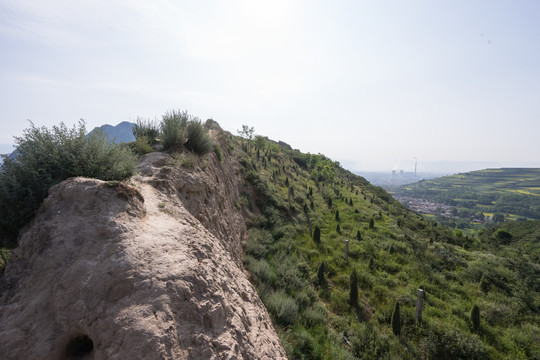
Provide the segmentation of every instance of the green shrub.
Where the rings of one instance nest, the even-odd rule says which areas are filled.
[[[251,228],[248,232],[248,236],[245,245],[244,249],[246,253],[258,259],[264,258],[266,256],[267,250],[272,243],[273,239],[272,235],[267,231],[255,228]]]
[[[310,286],[308,286],[296,293],[295,298],[295,300],[300,309],[304,309],[312,305],[316,298],[316,294],[314,289]]]
[[[299,269],[299,264],[297,258],[291,256],[287,256],[284,251],[280,251],[274,258],[274,264],[276,264],[275,271],[280,284],[281,288],[291,291],[303,289],[302,288],[308,284],[307,283],[305,276]]]
[[[305,310],[304,315],[305,320],[308,325],[313,327],[327,324],[327,314],[326,310],[324,306],[321,302],[316,302],[313,306]]]
[[[151,145],[156,143],[159,136],[159,128],[158,124],[154,121],[148,119],[146,120],[138,117],[134,126],[133,127],[132,132],[136,139],[142,138],[146,138],[146,141]]]
[[[253,241],[253,239],[248,238],[248,239],[244,248],[245,253],[253,256],[254,258],[259,259],[263,258],[266,254],[267,250],[265,246],[259,242]]]
[[[223,154],[221,148],[218,144],[214,144],[214,151],[216,155],[219,162],[221,163],[223,160]]]
[[[213,148],[213,143],[207,133],[199,119],[192,119],[187,122],[187,140],[185,143],[185,148],[200,155],[203,155],[209,152]]]
[[[296,319],[298,312],[299,308],[294,299],[290,297],[283,292],[280,291],[272,294],[268,300],[268,306],[274,315],[278,323],[285,326],[292,325]]]
[[[540,344],[538,340],[540,335],[540,329],[539,325],[527,324],[521,324],[523,325],[508,329],[508,336],[506,338],[510,344],[509,354],[508,358],[515,359],[538,359],[540,352]]]
[[[1,248],[0,249],[0,276],[4,273],[5,267],[11,256],[11,252],[9,249]]]
[[[261,261],[257,261],[253,262],[252,268],[251,271],[256,275],[260,282],[265,283],[270,285],[274,282],[275,276],[269,264],[264,260],[259,260]]]
[[[489,302],[483,304],[484,311],[484,315],[483,317],[489,325],[493,326],[497,325],[507,327],[513,323],[517,317],[516,311],[509,305],[496,302]]]
[[[361,288],[365,290],[369,289],[373,286],[374,282],[375,281],[373,276],[370,274],[366,272],[361,272],[359,275],[359,284]]]
[[[130,177],[134,174],[137,158],[126,144],[116,144],[108,139],[107,135],[100,131],[95,131],[84,139],[79,139],[80,143],[80,150],[67,147],[60,142],[56,142],[56,147],[63,156],[67,157],[68,161],[58,158],[50,160],[58,161],[59,165],[65,168],[65,177],[54,182],[58,182],[68,177],[77,176],[81,176],[109,181],[112,180],[123,180]]]
[[[379,334],[378,330],[370,324],[361,324],[359,330],[354,335],[352,342],[352,351],[355,356],[360,359],[382,359],[386,358],[389,351],[390,350],[388,338]]]
[[[347,314],[350,310],[348,294],[346,290],[333,289],[330,293],[330,311],[337,314]]]
[[[136,138],[135,142],[131,143],[130,144],[132,148],[133,151],[137,154],[141,156],[149,153],[154,151],[153,150],[147,136],[140,136]]]
[[[181,148],[186,140],[186,129],[189,116],[186,111],[183,112],[172,110],[167,112],[162,116],[162,120],[160,124],[161,136],[162,144],[165,150]]]
[[[493,235],[494,240],[495,239],[502,244],[509,244],[513,238],[513,235],[509,232],[503,229],[497,229]]]
[[[427,338],[421,341],[419,347],[425,358],[432,359],[450,360],[457,359],[467,359],[480,360],[490,358],[485,346],[479,338],[475,335],[466,335],[454,328],[447,328],[446,325],[437,322],[429,327]]]
[[[114,144],[102,131],[95,131],[87,137],[84,123],[80,122],[78,126],[69,129],[63,123],[50,129],[44,128],[36,128],[32,123],[30,128],[25,130],[23,137],[15,137],[18,155],[15,161],[5,156],[0,175],[0,233],[4,234],[3,241],[7,246],[14,246],[16,237],[20,228],[31,220],[47,195],[50,187],[55,184],[70,177],[81,176],[107,180],[122,180],[131,176],[134,172],[137,158],[126,144]]]
[[[295,328],[292,333],[293,340],[295,345],[293,349],[291,354],[288,354],[291,360],[295,360],[314,359],[312,360],[322,359],[321,354],[317,353],[316,348],[316,342],[309,332],[304,329],[297,329]]]

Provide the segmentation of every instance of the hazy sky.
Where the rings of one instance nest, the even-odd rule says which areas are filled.
[[[62,122],[71,125],[84,117],[88,130],[105,123],[114,124],[139,117],[159,118],[167,109],[184,109],[204,120],[211,117],[232,133],[245,124],[255,127],[255,132],[284,141],[305,152],[322,153],[354,170],[413,170],[416,156],[420,170],[435,161],[476,161],[501,166],[540,166],[540,0],[390,1],[280,1],[54,0],[0,0],[0,144],[11,144],[31,120],[38,126],[49,126]]]

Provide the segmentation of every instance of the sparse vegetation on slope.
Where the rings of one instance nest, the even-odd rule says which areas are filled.
[[[210,120],[208,127],[204,126],[199,119],[190,115],[185,111],[170,110],[163,115],[159,127],[154,121],[138,119],[133,129],[133,134],[136,136],[135,147],[136,152],[143,154],[151,151],[151,146],[158,142],[158,137],[165,151],[180,152],[184,149],[195,153],[199,155],[204,155],[214,148],[218,157],[220,150],[215,150],[217,149],[207,133],[207,129],[213,126],[213,120]]]

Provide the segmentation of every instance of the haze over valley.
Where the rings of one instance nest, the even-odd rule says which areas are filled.
[[[325,154],[353,171],[414,171],[414,158],[419,159],[419,172],[454,173],[498,167],[540,167],[539,117],[540,79],[540,26],[536,16],[540,11],[537,1],[506,2],[485,0],[423,3],[417,2],[366,2],[254,1],[211,1],[202,5],[185,1],[139,2],[51,1],[9,0],[0,2],[1,25],[0,30],[0,97],[2,101],[0,144],[13,144],[13,136],[20,136],[30,120],[38,127],[63,123],[74,125],[82,118],[90,129],[107,123],[113,125],[140,117],[154,119],[166,109],[185,109],[203,119],[213,118],[226,129],[238,129],[245,123],[270,138],[287,142],[304,152]]]

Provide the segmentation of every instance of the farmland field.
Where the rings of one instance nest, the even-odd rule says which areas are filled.
[[[500,169],[489,169],[426,180],[395,189],[391,192],[397,197],[403,196],[423,199],[452,206],[456,209],[453,214],[470,220],[483,221],[490,218],[516,220],[527,218],[532,219],[540,219],[540,169],[534,168],[504,168]]]

